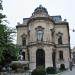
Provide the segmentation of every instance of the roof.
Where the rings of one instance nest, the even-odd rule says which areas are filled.
[[[36,8],[32,14],[33,15],[29,18],[23,18],[23,23],[21,24],[19,24],[15,27],[22,27],[27,26],[28,23],[33,20],[42,19],[46,19],[44,20],[49,19],[54,23],[56,24],[54,25],[67,24],[69,23],[65,21],[62,21],[62,17],[60,15],[50,16],[49,17],[48,12],[46,8],[41,5],[38,5],[40,6]],[[40,15],[41,14],[43,15]]]
[[[40,13],[42,12],[48,14],[47,9],[41,5],[38,6],[40,7],[38,7],[34,10],[34,14],[37,13],[41,12]]]

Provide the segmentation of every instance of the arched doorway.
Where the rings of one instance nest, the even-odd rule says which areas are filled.
[[[38,49],[36,52],[36,66],[44,66],[45,68],[45,53],[43,49]]]

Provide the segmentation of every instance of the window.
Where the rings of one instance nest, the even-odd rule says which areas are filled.
[[[38,30],[37,33],[37,40],[39,41],[43,41],[43,31],[42,30]]]
[[[22,52],[23,60],[25,60],[25,52]]]
[[[58,39],[58,44],[62,44],[62,36],[59,36]]]
[[[40,26],[36,27],[38,28],[35,28],[37,36],[37,41],[43,41],[43,38],[44,28]]]
[[[62,39],[63,33],[59,32],[56,34],[58,38],[57,41],[58,39],[58,44],[62,44]]]
[[[22,46],[25,46],[26,44],[26,38],[24,37],[22,37]]]
[[[73,52],[73,58],[75,58],[75,52]]]
[[[27,35],[23,33],[21,36],[22,42],[22,46],[26,46],[26,39]]]
[[[63,60],[63,51],[59,51],[59,59],[62,60]]]

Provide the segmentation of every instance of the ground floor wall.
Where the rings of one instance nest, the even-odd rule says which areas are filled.
[[[37,64],[36,59],[36,52],[40,49],[42,49],[43,50],[45,54],[45,59],[44,57],[45,61],[45,68],[53,66],[52,54],[54,50],[56,53],[55,59],[56,67],[60,68],[60,65],[63,64],[64,64],[66,68],[69,68],[69,48],[56,48],[53,46],[42,45],[38,45],[36,46],[31,46],[28,48],[29,52],[29,66],[30,70],[32,70],[36,68],[36,62]],[[63,60],[59,60],[59,51],[63,51]],[[27,54],[27,53],[26,52],[26,54]],[[26,57],[27,57],[27,56],[26,55]]]
[[[58,48],[57,48],[56,61],[57,67],[59,68],[61,64],[64,64],[66,68],[69,68],[69,61],[70,57],[69,48],[63,48],[65,47],[61,48],[62,47]],[[60,58],[59,53],[59,51],[63,51],[63,58],[64,59],[60,60],[59,56]]]
[[[37,50],[41,49],[44,50],[45,54],[45,68],[50,67],[48,66],[53,66],[52,61],[52,54],[53,46],[40,46],[42,47],[35,46],[37,47],[34,46],[29,48],[30,60],[30,65],[29,66],[31,70],[35,69],[36,67],[36,54]]]

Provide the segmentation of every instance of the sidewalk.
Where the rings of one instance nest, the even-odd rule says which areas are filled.
[[[75,67],[73,67],[71,72],[70,70],[67,71],[62,73],[61,75],[75,75]]]

